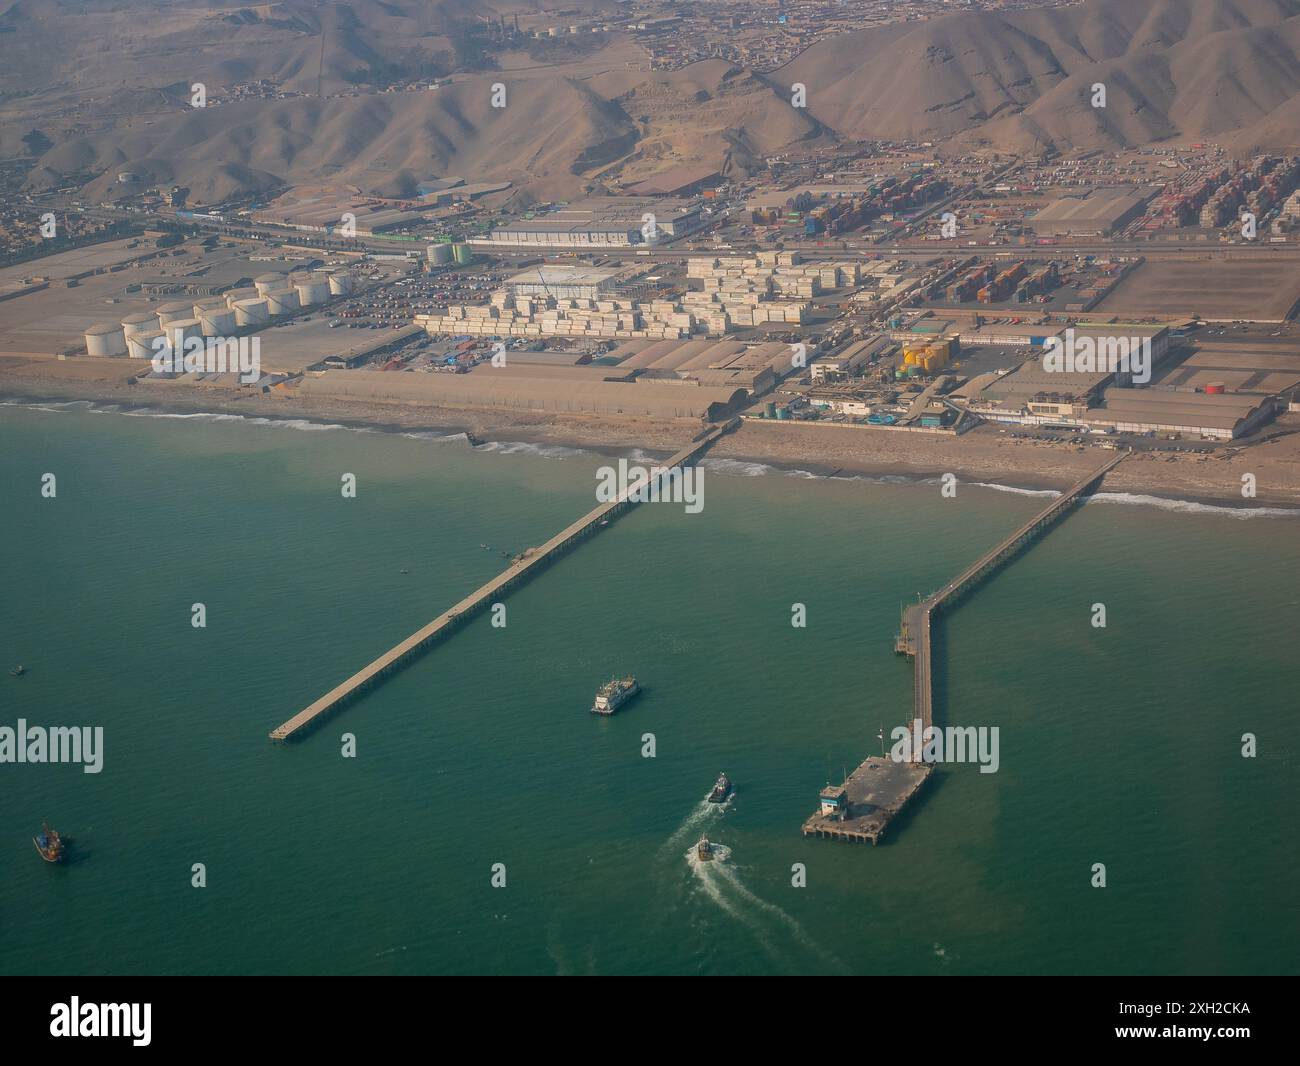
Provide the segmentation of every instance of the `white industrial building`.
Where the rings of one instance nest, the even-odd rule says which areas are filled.
[[[578,248],[647,246],[671,241],[699,228],[702,223],[699,207],[683,201],[649,197],[609,197],[573,203],[535,218],[503,223],[484,238],[472,238],[470,243],[489,247],[558,248]]]
[[[511,277],[506,283],[515,297],[549,297],[559,300],[595,300],[615,287],[622,271],[617,268],[604,268],[569,265],[540,265]]]
[[[1184,436],[1228,441],[1250,432],[1269,420],[1276,410],[1273,399],[1236,394],[1210,394],[1152,389],[1109,388],[1104,391],[1104,407],[1089,411],[1084,421],[1123,433],[1179,434]]]

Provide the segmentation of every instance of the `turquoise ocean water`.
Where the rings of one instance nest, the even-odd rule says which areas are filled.
[[[900,602],[939,585],[1042,504],[1037,496],[964,485],[951,501],[934,484],[818,479],[735,462],[708,462],[702,514],[663,504],[640,507],[509,597],[504,630],[483,617],[297,744],[272,745],[266,732],[498,571],[505,551],[540,543],[592,505],[598,455],[573,450],[467,445],[456,439],[208,417],[141,417],[71,406],[0,407],[0,724],[103,725],[104,771],[94,776],[68,765],[0,765],[0,971],[7,973],[1295,973],[1300,935],[1294,817],[1300,806],[1300,518],[1101,498],[1080,509],[940,623],[940,722],[1000,727],[1000,772],[950,766],[878,849],[800,838],[820,786],[880,748],[875,735],[909,717],[912,666],[891,653]],[[632,670],[647,691],[609,721],[587,713],[597,683]],[[30,842],[43,817],[75,840],[68,865],[42,864]],[[702,832],[730,849],[729,861],[702,867],[687,856]],[[739,789],[723,811],[701,803],[721,768]],[[1258,758],[1240,757],[1244,732],[1258,736]],[[806,604],[807,628],[790,626],[792,603]],[[342,733],[355,734],[358,757],[340,757]],[[791,864],[806,864],[807,888],[791,887]],[[57,475],[56,499],[39,495],[44,472]],[[340,496],[343,472],[358,478],[356,499]],[[190,626],[192,603],[206,605],[207,628]],[[1095,602],[1107,605],[1106,629],[1089,624]],[[1106,863],[1108,887],[1089,885],[1096,862]],[[208,887],[191,888],[191,865],[202,862]],[[506,865],[506,888],[490,885],[493,863]],[[641,757],[644,733],[654,733],[658,757]]]

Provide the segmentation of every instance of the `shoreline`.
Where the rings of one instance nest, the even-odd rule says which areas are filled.
[[[462,408],[420,408],[391,404],[305,401],[297,397],[239,393],[193,387],[181,395],[175,386],[35,379],[0,373],[0,403],[22,406],[81,403],[100,409],[111,407],[170,415],[229,415],[285,422],[296,420],[351,429],[394,433],[435,432],[441,435],[473,434],[486,443],[566,447],[609,457],[626,457],[638,452],[655,459],[669,456],[699,428],[692,423],[617,416],[569,415]],[[896,479],[917,484],[953,473],[962,483],[1020,492],[1061,491],[1099,461],[1095,450],[1015,442],[987,426],[955,438],[792,424],[777,426],[746,426],[718,441],[707,458],[761,465],[783,473],[835,479]],[[1299,432],[1275,442],[1246,449],[1229,460],[1157,457],[1137,452],[1106,479],[1104,491],[1241,511],[1280,508],[1300,513]],[[1242,472],[1255,472],[1259,483],[1256,497],[1245,499],[1239,494]],[[1266,447],[1278,454],[1258,454]]]

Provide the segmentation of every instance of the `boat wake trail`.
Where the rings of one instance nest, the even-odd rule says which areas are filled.
[[[736,897],[735,886],[739,883],[732,870],[723,870],[723,865],[730,860],[731,852],[725,845],[713,844],[713,860],[701,860],[693,846],[686,852],[685,857],[693,879],[699,890],[722,911],[747,929],[767,955],[783,967],[789,962],[788,958],[772,940],[766,927],[751,914],[742,909]]]
[[[660,870],[688,896],[701,896],[738,925],[744,928],[775,965],[786,971],[806,970],[811,956],[818,969],[849,973],[848,967],[814,940],[795,919],[781,908],[759,897],[742,880],[742,870],[732,862],[732,850],[724,844],[713,842],[713,859],[699,859],[696,844],[702,836],[713,837],[722,814],[730,808],[734,795],[725,803],[712,803],[705,799],[696,804],[659,850]],[[682,882],[680,872],[684,855],[689,876]]]
[[[849,973],[848,967],[814,940],[794,918],[778,906],[761,898],[744,884],[740,871],[731,861],[731,849],[724,845],[713,843],[713,859],[701,859],[692,845],[685,856],[695,887],[711,902],[748,931],[773,962],[784,970],[795,971],[806,967],[809,955],[816,959],[819,969]]]
[[[698,839],[700,828],[729,807],[729,803],[711,803],[706,800],[701,800],[682,823],[670,836],[660,850],[661,858],[670,853],[674,857],[680,854],[682,847],[688,842],[692,844]]]

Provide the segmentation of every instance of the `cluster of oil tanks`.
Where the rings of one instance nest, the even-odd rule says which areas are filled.
[[[93,356],[129,356],[135,358],[152,358],[158,338],[166,336],[175,344],[196,337],[228,336],[240,330],[254,329],[267,326],[272,318],[295,314],[302,309],[320,305],[335,297],[349,295],[356,284],[353,275],[344,272],[295,275],[270,273],[259,276],[252,287],[232,289],[222,295],[162,304],[153,311],[132,313],[116,323],[98,323],[85,332],[87,354]]]
[[[427,258],[431,267],[445,266],[453,264],[464,265],[471,263],[475,257],[468,244],[461,242],[440,242],[428,245],[427,250]]]

